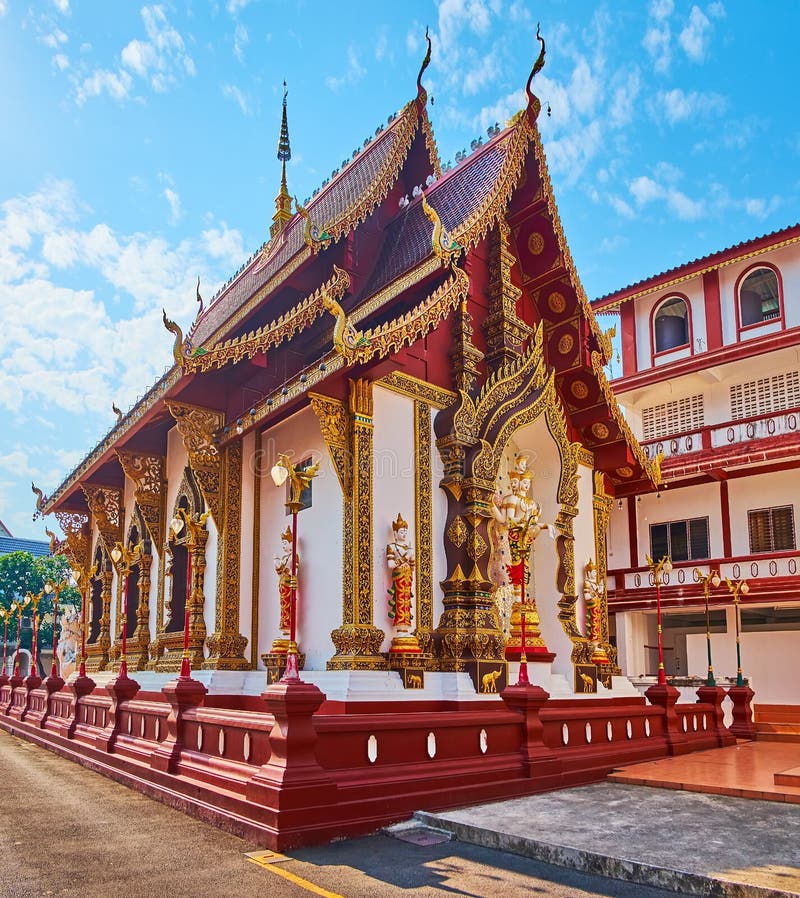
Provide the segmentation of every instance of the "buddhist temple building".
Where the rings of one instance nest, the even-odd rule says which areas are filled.
[[[201,298],[192,324],[163,321],[174,336],[173,365],[57,488],[36,500],[39,513],[56,517],[85,595],[85,677],[25,696],[21,683],[1,691],[5,714],[39,721],[35,738],[159,795],[168,788],[191,810],[213,807],[222,824],[278,847],[363,830],[419,807],[499,797],[600,778],[616,760],[685,751],[724,742],[717,694],[683,707],[665,685],[644,699],[621,673],[610,637],[606,590],[608,522],[619,496],[656,492],[661,483],[660,457],[639,444],[608,383],[613,332],[602,330],[585,295],[563,231],[536,122],[541,105],[533,90],[546,53],[541,37],[521,111],[445,170],[441,166],[422,84],[431,42],[412,98],[303,205],[291,201],[284,163],[291,157],[285,95],[278,156],[284,171],[268,239],[207,304]]]

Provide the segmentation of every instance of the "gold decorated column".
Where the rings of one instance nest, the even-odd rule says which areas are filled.
[[[386,634],[373,624],[373,412],[372,383],[364,379],[350,380],[349,409],[349,440],[350,446],[349,475],[345,480],[351,488],[344,491],[343,605],[342,626],[332,632],[331,637],[337,652],[327,665],[329,669],[386,669],[387,663],[380,650]]]

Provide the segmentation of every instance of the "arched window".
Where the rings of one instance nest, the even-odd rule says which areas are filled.
[[[742,327],[780,318],[780,300],[778,280],[776,272],[769,268],[763,267],[752,270],[743,280],[739,289],[740,319]]]
[[[654,319],[654,344],[656,353],[662,352],[689,345],[689,311],[686,303],[681,297],[672,297],[665,300],[657,309]]]

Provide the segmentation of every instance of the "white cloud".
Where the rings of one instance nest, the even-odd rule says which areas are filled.
[[[181,213],[181,202],[180,197],[176,191],[168,187],[162,192],[170,207],[170,220],[173,225],[180,219]]]
[[[53,58],[53,63],[59,70],[63,71],[67,69],[70,65],[68,57],[64,54],[56,54]]]
[[[622,82],[618,84],[612,89],[611,102],[609,109],[609,120],[611,125],[615,127],[621,127],[629,123],[633,117],[635,103],[640,92],[641,84],[639,69],[635,68],[630,72],[620,75]]]
[[[80,106],[88,99],[105,93],[119,101],[126,99],[132,94],[134,86],[133,75],[148,82],[151,88],[158,93],[163,93],[179,83],[184,75],[193,76],[197,73],[194,61],[188,53],[183,38],[177,30],[170,25],[163,7],[159,6],[146,6],[140,9],[147,39],[143,40],[136,38],[129,41],[121,51],[119,68],[115,70],[99,68],[88,74],[82,73],[76,77],[76,100]]]
[[[243,256],[241,234],[225,225],[210,228],[197,238],[171,245],[161,237],[141,233],[121,235],[102,222],[87,226],[83,222],[90,213],[68,181],[50,181],[35,193],[9,200],[0,206],[0,315],[5,325],[0,331],[0,406],[12,412],[36,406],[45,417],[51,409],[109,415],[110,396],[123,408],[130,406],[144,385],[150,384],[170,360],[170,337],[160,322],[160,308],[166,307],[170,316],[185,323],[195,314],[194,281],[199,271],[210,294],[223,275],[238,265]],[[79,290],[59,282],[59,270],[73,269],[75,278],[92,286]],[[125,352],[110,351],[112,347],[125,345]],[[11,461],[21,465],[23,460],[14,456]]]
[[[225,98],[233,100],[237,104],[244,115],[250,115],[250,107],[248,99],[238,86],[225,83],[222,87],[222,93]]]
[[[249,34],[246,27],[240,23],[237,23],[234,34],[234,54],[241,64],[244,62],[244,49],[249,41]]]
[[[525,107],[527,100],[525,89],[521,88],[500,99],[494,104],[482,108],[478,114],[474,123],[481,132],[485,131],[489,126],[497,123],[504,127],[508,120],[517,112]]]
[[[57,28],[52,31],[44,35],[41,40],[44,45],[52,49],[55,49],[68,42],[69,39],[67,34],[59,28]]]
[[[70,4],[69,0],[53,0],[53,4],[59,12],[66,15],[70,14]]]
[[[705,117],[723,112],[725,108],[725,99],[718,94],[697,92],[693,91],[686,93],[679,88],[675,88],[669,91],[662,91],[657,94],[655,100],[650,106],[651,113],[656,120],[665,120],[668,124],[673,125],[692,118]]]
[[[8,7],[7,0],[0,0],[0,17],[4,16],[8,12]]]
[[[780,206],[781,202],[780,197],[774,196],[769,200],[761,198],[752,198],[744,200],[743,204],[745,212],[752,217],[759,219],[763,219],[774,212]]]
[[[629,219],[635,217],[634,209],[622,198],[613,195],[608,197],[608,200],[614,210],[621,216]]]
[[[649,11],[651,17],[658,21],[662,21],[668,18],[672,13],[674,9],[674,0],[652,0]]]
[[[348,48],[347,56],[348,58],[348,68],[342,76],[328,76],[325,80],[326,85],[332,90],[337,91],[346,84],[353,84],[358,82],[367,73],[361,64],[355,48],[352,44]]]
[[[665,72],[669,67],[671,60],[671,31],[669,25],[654,25],[648,28],[641,43],[652,59],[656,71]]]
[[[226,7],[229,13],[235,16],[249,4],[252,0],[228,0]]]
[[[708,18],[696,4],[691,10],[688,22],[679,34],[679,42],[689,58],[696,62],[702,62],[705,56],[711,23]]]
[[[495,81],[500,71],[497,50],[486,53],[478,65],[469,68],[463,80],[463,91],[466,96],[474,95],[487,85]]]
[[[97,69],[90,75],[86,77],[76,86],[76,102],[81,106],[89,99],[106,93],[115,100],[122,100],[128,97],[133,85],[133,79],[127,71],[114,72],[109,70]]]
[[[382,61],[386,56],[389,48],[388,41],[388,28],[384,25],[379,31],[377,40],[375,46],[375,59],[378,61]]]
[[[632,180],[629,184],[629,190],[639,208],[654,202],[661,201],[681,220],[695,220],[703,216],[706,211],[705,204],[701,201],[693,200],[684,193],[671,184],[665,184],[646,176],[641,176]],[[675,180],[679,177],[680,173],[672,167],[668,167],[660,173],[667,180]]]

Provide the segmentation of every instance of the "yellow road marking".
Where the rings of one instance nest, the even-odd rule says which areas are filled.
[[[292,882],[308,891],[326,898],[345,898],[338,893],[330,892],[299,876],[276,865],[277,860],[290,860],[290,858],[269,852],[257,853],[246,854],[249,861]]]

